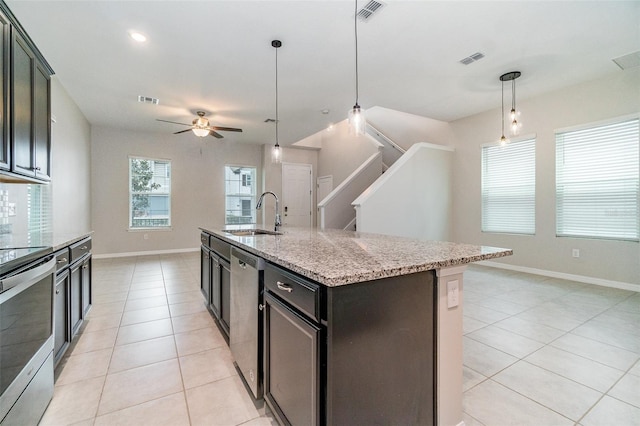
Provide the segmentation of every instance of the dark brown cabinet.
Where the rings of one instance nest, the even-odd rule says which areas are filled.
[[[54,301],[54,362],[56,366],[63,356],[72,340],[77,335],[92,304],[91,264],[92,260],[90,251],[91,247],[91,239],[87,238],[79,242],[59,250],[55,254],[57,263],[55,296]]]
[[[0,88],[0,170],[10,170],[10,152],[9,123],[8,119],[9,111],[9,104],[8,100],[10,77],[9,71],[10,59],[9,53],[10,51],[10,26],[9,21],[5,15],[0,12],[0,73],[1,75]]]
[[[2,128],[0,132],[0,180],[9,182],[18,181],[46,182],[50,180],[51,129],[50,90],[50,77],[53,71],[5,4],[0,1],[0,49],[0,69],[3,77],[1,86],[2,98],[0,124]]]
[[[68,269],[66,269],[56,275],[56,283],[54,303],[54,363],[56,363],[61,359],[71,340],[68,318],[70,313],[69,308],[70,278]]]
[[[230,280],[231,272],[228,258],[230,251],[230,245],[216,238],[205,233],[201,233],[201,291],[205,300],[206,305],[213,315],[220,329],[225,337],[228,341],[230,329]]]

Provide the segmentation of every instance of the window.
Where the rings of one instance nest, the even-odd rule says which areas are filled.
[[[489,232],[524,234],[534,235],[535,231],[535,139],[529,139],[502,146],[486,146],[482,148],[482,181],[481,185],[482,201],[482,232]]]
[[[556,133],[556,235],[563,237],[582,237],[638,241],[639,237],[639,133],[639,119],[635,119],[622,122]]]
[[[129,229],[167,228],[171,226],[171,162],[167,160],[159,160],[129,157],[129,190],[130,194]]]
[[[225,177],[226,213],[225,224],[252,224],[256,223],[256,212],[255,208],[256,202],[256,193],[255,182],[256,168],[251,167],[229,166],[225,166]]]

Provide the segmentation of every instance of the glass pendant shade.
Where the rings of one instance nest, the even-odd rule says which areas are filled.
[[[501,137],[499,142],[500,146],[506,146],[509,142],[509,140],[503,135]]]
[[[350,132],[356,135],[363,135],[366,130],[366,123],[365,110],[361,108],[358,104],[355,104],[353,108],[348,112],[348,121]]]
[[[193,128],[192,130],[195,135],[199,137],[204,137],[208,136],[210,131],[208,129],[198,128]]]
[[[272,163],[276,164],[280,164],[282,160],[282,150],[279,144],[275,143],[277,144],[272,148],[271,157]]]

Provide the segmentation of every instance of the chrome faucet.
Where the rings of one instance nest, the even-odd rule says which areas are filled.
[[[281,227],[281,217],[279,211],[279,199],[277,195],[273,192],[269,191],[262,193],[257,203],[256,208],[258,210],[260,210],[262,206],[263,201],[266,194],[270,194],[274,196],[275,200],[275,222],[274,231],[278,232],[280,225]]]

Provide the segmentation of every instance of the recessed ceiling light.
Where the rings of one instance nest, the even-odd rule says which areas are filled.
[[[138,42],[142,43],[146,41],[147,40],[146,36],[140,33],[135,31],[131,31],[129,34],[132,39]]]

